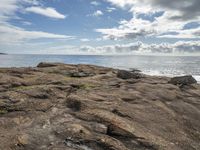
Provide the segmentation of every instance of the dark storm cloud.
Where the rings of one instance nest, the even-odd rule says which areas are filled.
[[[161,7],[173,10],[177,10],[181,12],[181,15],[177,14],[178,15],[174,14],[174,16],[170,19],[179,19],[183,20],[196,19],[200,16],[200,0],[151,0],[153,5],[161,6]]]

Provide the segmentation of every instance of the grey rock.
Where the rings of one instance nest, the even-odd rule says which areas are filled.
[[[53,63],[48,63],[42,62],[38,64],[37,67],[40,68],[53,67],[57,66],[59,64]]]
[[[94,75],[89,73],[83,72],[74,72],[73,74],[72,72],[70,76],[73,77],[81,78],[82,77],[88,77]]]
[[[185,75],[187,76],[183,76],[171,78],[172,79],[168,82],[175,85],[188,85],[197,83],[197,81],[190,75]]]
[[[131,78],[136,79],[137,79],[141,78],[141,74],[140,73],[136,73],[124,70],[119,70],[117,73],[117,77],[123,79],[133,79]]]

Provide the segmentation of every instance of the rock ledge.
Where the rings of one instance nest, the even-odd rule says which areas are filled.
[[[171,79],[166,77],[157,77],[144,75],[137,71],[133,72],[89,65],[70,65],[58,63],[40,63],[37,67],[31,68],[16,68],[0,69],[0,149],[31,150],[200,150],[200,85],[195,82],[191,76]],[[180,88],[179,84],[185,84]]]

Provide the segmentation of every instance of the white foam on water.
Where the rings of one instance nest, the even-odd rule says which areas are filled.
[[[197,75],[193,75],[193,77],[198,81],[196,82],[200,83],[200,74],[199,76]]]
[[[183,76],[187,74],[180,74],[182,73],[179,74],[175,73],[177,74],[164,73],[160,71],[156,70],[149,70],[147,71],[142,71],[142,73],[153,76],[164,76],[168,77]],[[196,82],[200,84],[200,75],[192,75],[192,76],[198,81]]]

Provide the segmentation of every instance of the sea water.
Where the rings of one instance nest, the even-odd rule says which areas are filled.
[[[122,69],[138,69],[142,71],[143,73],[151,75],[165,76],[169,76],[171,77],[176,76],[187,75],[189,74],[194,76],[199,83],[200,81],[200,56],[134,56],[123,56],[119,55],[115,56],[111,56],[83,55],[0,55],[0,67],[29,67],[29,66],[33,67],[37,65],[38,63],[43,62],[58,62],[72,64],[90,64],[102,66],[111,67]]]

